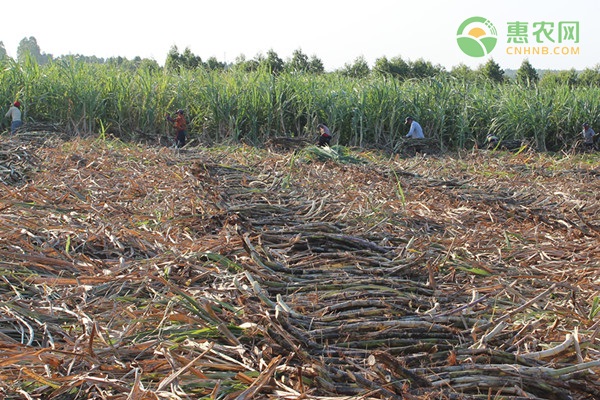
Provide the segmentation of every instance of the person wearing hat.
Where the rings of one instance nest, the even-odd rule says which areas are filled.
[[[176,111],[176,118],[172,118],[167,112],[166,117],[167,121],[172,122],[176,132],[176,147],[179,148],[183,147],[186,143],[187,127],[187,123],[184,114],[184,110],[180,109]]]
[[[406,136],[407,138],[422,139],[424,138],[423,130],[420,124],[411,117],[410,116],[406,118],[405,123],[410,126],[409,132]]]
[[[17,129],[23,125],[21,117],[20,102],[16,100],[10,107],[8,111],[5,116],[6,118],[10,118],[12,122],[11,123],[11,133],[14,134],[16,133]]]
[[[585,148],[588,150],[592,150],[594,147],[594,140],[595,132],[590,126],[588,123],[584,123],[583,126],[582,134],[584,141]]]

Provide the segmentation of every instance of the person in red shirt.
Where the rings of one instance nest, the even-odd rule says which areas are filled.
[[[180,109],[176,111],[175,119],[168,114],[166,116],[167,121],[172,122],[176,132],[176,147],[179,148],[183,147],[186,143],[187,127],[187,123],[184,114],[184,110]]]
[[[332,137],[331,133],[329,129],[326,125],[322,124],[318,124],[317,127],[319,130],[320,134],[319,139],[318,146],[322,147],[326,146],[330,146],[330,142]]]

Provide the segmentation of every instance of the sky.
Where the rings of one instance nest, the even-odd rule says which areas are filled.
[[[75,54],[102,57],[150,58],[163,65],[169,50],[176,45],[181,54],[187,48],[204,60],[214,56],[220,61],[233,62],[241,55],[250,60],[273,49],[285,62],[298,50],[310,57],[315,56],[321,60],[328,71],[344,67],[362,57],[372,67],[377,59],[400,57],[406,61],[425,60],[448,69],[463,64],[471,68],[477,68],[492,59],[504,69],[517,69],[526,58],[537,69],[584,69],[600,66],[600,3],[596,0],[495,0],[419,0],[413,1],[389,0],[346,1],[332,0],[306,0],[293,2],[284,0],[181,0],[174,2],[150,0],[143,1],[123,0],[29,0],[22,2],[12,2],[8,12],[5,6],[0,27],[0,38],[9,56],[16,58],[18,44],[24,38],[35,37],[42,52],[56,56]],[[462,23],[474,17],[488,21],[490,25],[482,25],[485,34],[495,40],[495,46],[479,56],[468,55],[459,46],[457,40]],[[476,21],[460,32],[461,36],[475,32]]]

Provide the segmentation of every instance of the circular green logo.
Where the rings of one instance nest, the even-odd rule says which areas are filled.
[[[496,45],[497,41],[497,32],[495,27],[488,19],[481,17],[471,17],[464,21],[459,27],[457,33],[457,43],[461,50],[467,55],[473,57],[483,57],[490,53]]]

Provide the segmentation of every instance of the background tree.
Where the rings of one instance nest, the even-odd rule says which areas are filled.
[[[120,56],[108,58],[105,62],[107,64],[117,66],[120,68],[125,69],[132,71],[138,70],[143,61],[141,57],[137,56],[130,60],[125,57]]]
[[[547,72],[541,77],[540,81],[540,85],[551,85],[555,86],[566,85],[572,88],[578,85],[578,75],[576,70],[573,67],[571,70],[553,71]]]
[[[499,83],[503,83],[505,79],[504,75],[505,71],[491,58],[487,63],[481,66],[478,70],[479,74],[484,77],[494,82]]]
[[[225,69],[227,67],[226,66],[225,62],[220,62],[216,57],[212,56],[212,57],[208,58],[205,63],[206,68],[210,70],[217,70],[221,71]]]
[[[368,76],[370,72],[370,69],[366,60],[363,56],[358,56],[355,60],[353,64],[347,64],[340,70],[340,74],[351,77],[360,78]]]
[[[136,62],[137,66],[137,68],[141,70],[152,71],[156,71],[160,70],[160,66],[156,60],[145,58],[144,58]]]
[[[378,74],[389,75],[391,75],[391,64],[387,57],[384,56],[376,59],[374,64],[373,71],[374,72]]]
[[[536,69],[531,65],[527,58],[525,59],[516,73],[516,78],[518,83],[528,86],[532,85],[537,84],[539,80],[539,76]]]
[[[440,66],[435,66],[429,61],[423,59],[419,59],[415,61],[408,63],[410,70],[410,78],[420,78],[433,77],[438,75],[445,70]]]
[[[470,68],[466,65],[462,63],[453,67],[450,72],[451,76],[458,79],[462,81],[474,81],[477,77],[477,73]]]
[[[2,41],[0,41],[0,60],[1,60],[7,57],[7,53],[4,45]]]
[[[203,63],[201,57],[196,55],[192,53],[188,46],[186,48],[180,58],[182,62],[182,65],[185,69],[192,70],[203,66]]]
[[[301,51],[301,49],[298,49],[293,52],[291,59],[285,64],[285,69],[290,72],[310,72],[310,65],[309,61],[308,56]]]
[[[39,46],[35,37],[32,36],[28,38],[23,38],[20,42],[17,49],[17,60],[20,62],[24,61],[28,56],[30,56],[37,61],[39,65],[45,64],[52,60],[52,55],[48,54],[43,54]]]
[[[323,62],[315,55],[312,55],[309,61],[309,71],[313,73],[323,73],[325,70]]]
[[[396,78],[403,79],[409,78],[411,71],[411,69],[407,62],[404,61],[400,56],[396,56],[389,60],[385,57],[382,57],[376,60],[373,70],[381,74],[390,75]]]
[[[258,69],[259,65],[258,61],[254,59],[250,60],[247,60],[245,55],[243,54],[239,54],[235,59],[232,65],[232,68],[238,70],[249,72],[251,71],[255,71]]]
[[[73,54],[75,55],[69,54],[71,55],[62,55],[54,58],[54,61],[71,59],[84,62],[84,63],[95,64],[103,64],[107,62],[104,58],[100,58],[95,56],[87,56],[80,54]]]
[[[596,86],[600,86],[600,64],[598,64],[593,68],[587,68],[582,71],[578,76],[578,85],[583,86],[590,86],[588,87]]]
[[[267,53],[266,58],[259,61],[259,65],[264,66],[273,74],[277,74],[284,70],[284,62],[272,48]]]
[[[170,71],[172,71],[179,72],[181,67],[181,61],[177,46],[173,45],[170,49],[167,55],[167,57],[165,63],[165,68]]]
[[[165,62],[165,66],[167,70],[180,72],[181,69],[185,69],[192,70],[203,66],[202,60],[200,56],[194,55],[187,46],[182,54],[179,53],[177,46],[173,45],[170,49]]]

